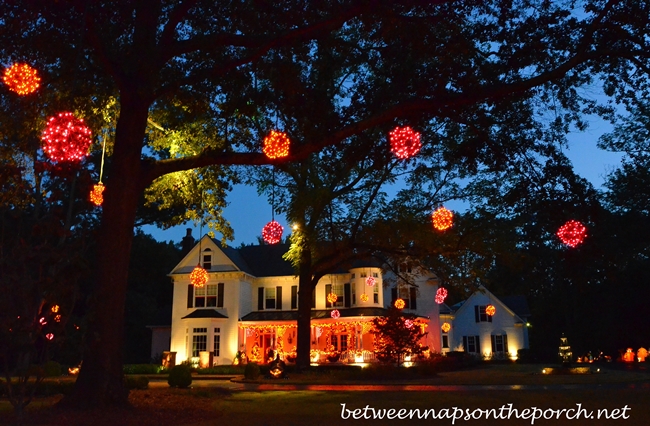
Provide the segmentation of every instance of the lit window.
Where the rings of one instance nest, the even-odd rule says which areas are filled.
[[[200,352],[207,350],[207,328],[193,328],[192,345],[192,357],[198,357]]]
[[[276,289],[273,287],[267,287],[269,288],[265,288],[265,308],[268,309],[275,309],[276,303]]]
[[[207,270],[211,270],[212,264],[212,253],[211,249],[208,248],[203,251],[203,268]]]
[[[486,309],[487,305],[476,305],[474,306],[475,310],[475,322],[492,322],[492,316],[488,315],[487,316]]]
[[[214,356],[218,357],[220,354],[220,328],[214,328],[213,352]]]

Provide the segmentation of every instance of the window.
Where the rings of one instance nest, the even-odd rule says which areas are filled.
[[[350,288],[351,294],[351,301],[352,305],[356,305],[356,283],[352,283]],[[348,286],[350,286],[350,284],[345,284]]]
[[[208,307],[216,307],[217,305],[217,285],[213,284],[211,285],[207,285],[205,286],[206,290],[206,301],[205,306]]]
[[[291,309],[297,309],[298,303],[298,291],[297,293],[298,286],[294,285],[295,286],[291,286]]]
[[[372,272],[372,276],[375,278],[378,278],[378,274],[379,273],[375,272],[373,274]]]
[[[492,316],[486,314],[486,305],[475,305],[475,322],[492,322]]]
[[[276,289],[272,287],[270,287],[265,289],[265,309],[275,309],[276,305]]]
[[[334,345],[334,350],[342,352],[347,350],[348,346],[348,337],[345,333],[340,335],[332,335],[331,339],[331,343],[333,347]]]
[[[476,354],[480,352],[480,345],[479,336],[463,336],[463,344],[465,352],[470,353]]]
[[[192,357],[199,357],[199,352],[207,350],[207,328],[193,328],[192,345]]]
[[[217,357],[220,355],[220,328],[214,328],[214,332],[213,351],[213,355]]]
[[[355,277],[355,273],[351,273],[351,277],[349,278],[354,279]]]
[[[492,353],[507,353],[508,351],[507,339],[507,335],[503,334],[505,335],[493,335],[491,336],[492,344]]]
[[[202,287],[196,287],[194,291],[195,297],[195,307],[205,307],[206,305],[206,290],[208,286],[204,286]]]
[[[373,303],[378,304],[379,302],[379,287],[376,283],[373,287]]]
[[[361,278],[366,278],[367,276],[366,272],[362,272],[360,275]]]
[[[400,285],[396,288],[392,288],[392,304],[398,298],[404,299],[405,304],[405,309],[417,309],[417,288],[406,285]]]
[[[207,270],[211,270],[212,264],[212,250],[208,248],[206,248],[203,252],[203,268]]]
[[[449,347],[449,337],[447,334],[443,334],[442,337],[442,348],[444,349],[448,349]]]
[[[339,307],[350,307],[351,295],[351,288],[349,283],[344,284],[326,284],[325,289],[325,304],[326,308]],[[337,298],[336,302],[331,303],[327,300],[327,296],[331,293],[336,294]]]
[[[224,305],[224,283],[219,283],[217,284],[209,284],[203,287],[197,287],[193,289],[194,295],[194,307],[198,308],[207,307],[217,307],[222,308]],[[188,308],[192,308],[189,304],[189,300],[188,299]]]

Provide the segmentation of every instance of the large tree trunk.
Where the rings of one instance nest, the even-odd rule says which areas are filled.
[[[297,329],[297,359],[296,361],[298,369],[303,369],[309,366],[310,362],[311,336],[311,316],[312,296],[314,289],[312,282],[311,265],[312,260],[311,251],[306,243],[302,248],[300,256],[299,275],[299,295]]]
[[[121,112],[117,126],[112,166],[106,188],[102,219],[97,245],[97,263],[95,285],[84,345],[83,364],[72,394],[62,401],[63,405],[75,407],[93,407],[109,405],[126,405],[128,401],[128,391],[123,384],[123,349],[124,313],[130,255],[136,211],[142,193],[141,170],[141,158],[142,136],[145,130],[148,111],[146,103],[136,97],[123,96],[121,100]]]

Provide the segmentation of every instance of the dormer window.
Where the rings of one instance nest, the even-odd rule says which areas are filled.
[[[202,259],[203,257],[203,268],[207,270],[211,270],[212,264],[212,251],[210,248],[206,248],[203,252]]]

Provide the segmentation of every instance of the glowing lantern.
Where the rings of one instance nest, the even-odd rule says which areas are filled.
[[[435,300],[435,302],[438,304],[442,304],[446,298],[448,294],[448,292],[445,288],[439,287],[436,293]]]
[[[626,352],[623,354],[622,359],[625,362],[634,362],[635,360],[635,353],[632,348],[627,348]]]
[[[3,80],[10,90],[20,95],[27,95],[37,90],[40,85],[40,78],[38,75],[37,70],[26,64],[15,63],[10,67],[5,69]]]
[[[487,305],[485,310],[487,315],[490,316],[494,316],[496,312],[496,308],[494,305],[490,304],[488,305]]]
[[[49,340],[53,340],[54,336],[54,334],[50,333],[46,334],[45,337]]]
[[[403,299],[399,298],[394,302],[394,305],[396,308],[401,310],[402,309],[405,307],[405,302]]]
[[[263,143],[263,152],[269,159],[273,159],[285,157],[289,155],[289,151],[290,141],[286,133],[273,130],[271,130],[269,134],[264,138]]]
[[[50,118],[45,129],[42,133],[41,137],[44,144],[43,150],[50,158],[53,162],[71,162],[81,160],[87,153],[91,143],[91,131],[84,123],[83,119],[75,118],[72,113],[66,112]]]
[[[409,319],[406,319],[404,322],[404,324],[407,329],[412,329],[414,325],[414,324],[413,320]]]
[[[269,244],[278,244],[281,240],[283,231],[283,227],[277,222],[273,220],[265,225],[262,231],[262,236],[265,242]]]
[[[61,320],[61,315],[59,314],[55,315],[54,318],[55,322],[60,322]]]
[[[100,182],[100,183],[94,185],[93,188],[90,193],[90,200],[94,205],[98,206],[98,207],[102,205],[103,201],[103,191],[105,190],[105,186]]]
[[[369,296],[367,294],[363,293],[360,297],[361,302],[368,302],[369,298]]]
[[[190,280],[191,284],[195,287],[203,287],[207,283],[209,278],[208,273],[204,268],[199,265],[197,265],[193,270],[190,275]]]
[[[453,226],[453,213],[449,210],[444,207],[440,207],[432,213],[432,220],[434,228],[440,231],[446,230]]]
[[[332,304],[336,302],[338,298],[338,296],[337,295],[333,293],[329,293],[326,298],[328,302]]]
[[[583,242],[586,236],[586,227],[581,223],[575,220],[570,220],[560,227],[556,234],[560,239],[563,243],[570,247],[574,248]]]
[[[450,331],[451,327],[451,325],[447,322],[446,322],[442,324],[441,328],[444,333],[446,333]]]
[[[41,317],[39,321],[39,323],[43,326],[47,324],[47,322],[45,318],[43,317]]]
[[[372,287],[375,285],[376,281],[376,279],[374,277],[370,276],[366,279],[366,282],[367,286]]]
[[[51,308],[51,312],[54,313],[58,313],[60,308],[59,305],[53,305]]]
[[[391,148],[391,152],[399,159],[408,159],[418,154],[421,148],[420,134],[409,127],[397,127],[389,133],[389,136]]]
[[[336,319],[340,318],[340,314],[339,310],[334,310],[332,311],[331,312],[331,318]]]
[[[637,350],[637,358],[639,362],[644,362],[648,355],[648,351],[644,348],[642,347]]]

